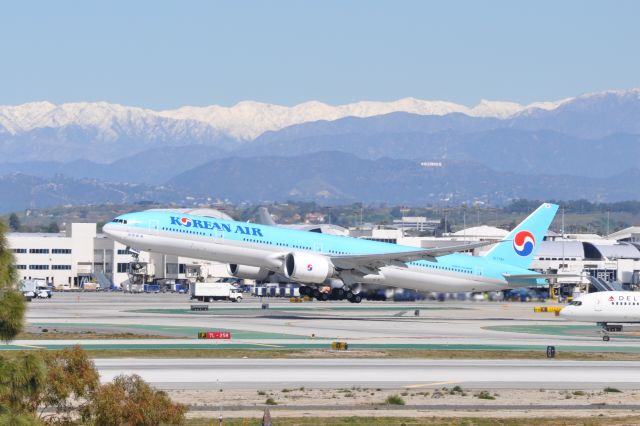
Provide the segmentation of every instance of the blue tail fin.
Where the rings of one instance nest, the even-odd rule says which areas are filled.
[[[545,203],[533,212],[512,231],[505,237],[503,241],[494,246],[485,256],[496,261],[524,268],[528,268],[531,263],[539,245],[542,241],[549,227],[553,220],[558,209],[558,205]]]

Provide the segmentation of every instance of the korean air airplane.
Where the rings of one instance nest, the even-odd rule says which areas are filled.
[[[288,279],[302,284],[300,294],[313,296],[320,300],[345,298],[352,302],[361,302],[360,284],[443,292],[486,291],[546,284],[544,279],[557,276],[539,274],[528,269],[538,246],[543,239],[558,209],[555,204],[543,204],[512,231],[500,243],[478,242],[444,247],[421,249],[393,244],[272,226],[224,220],[209,217],[188,215],[172,212],[150,211],[121,215],[104,226],[103,231],[112,238],[134,249],[229,263],[229,271],[234,277],[262,280],[274,273],[282,274]],[[484,256],[471,256],[460,252],[492,244],[497,244]],[[331,294],[321,292],[320,287],[331,287]]]
[[[579,299],[572,302],[560,311],[560,316],[566,319],[573,321],[595,322],[602,327],[603,341],[610,341],[608,331],[622,331],[622,326],[608,326],[608,323],[620,324],[621,323],[640,323],[640,292],[620,291],[604,291],[583,295]]]

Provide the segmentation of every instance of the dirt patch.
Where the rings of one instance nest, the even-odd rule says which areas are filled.
[[[628,390],[618,393],[606,392],[602,389],[582,390],[515,390],[467,389],[457,386],[433,386],[417,388],[387,389],[356,387],[333,389],[310,389],[302,387],[295,388],[242,390],[180,390],[168,391],[173,400],[191,405],[190,417],[207,417],[210,413],[223,411],[229,418],[254,417],[262,414],[268,399],[276,404],[270,406],[273,415],[284,417],[346,417],[355,415],[365,417],[371,416],[400,417],[435,417],[520,418],[588,418],[597,420],[600,415],[608,417],[640,416],[637,412],[640,408],[640,391]],[[384,402],[391,396],[400,397],[405,405],[389,405]],[[577,423],[548,423],[553,424],[585,424],[581,421]],[[640,424],[636,423],[618,423],[623,424]]]

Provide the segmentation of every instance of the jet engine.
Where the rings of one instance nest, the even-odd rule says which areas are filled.
[[[265,280],[269,276],[270,272],[269,270],[263,268],[245,265],[229,264],[227,267],[227,272],[234,277],[244,279],[249,279],[259,281]]]
[[[291,280],[306,283],[312,283],[319,284],[323,283],[329,278],[333,276],[335,271],[333,265],[326,257],[318,255],[306,253],[295,252],[287,254],[285,258],[283,268],[285,276]]]

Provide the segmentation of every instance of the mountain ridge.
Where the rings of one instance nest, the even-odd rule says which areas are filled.
[[[640,178],[635,165],[640,154],[640,88],[585,95],[522,110],[518,104],[489,102],[479,104],[476,117],[459,111],[457,104],[442,102],[427,103],[410,98],[392,103],[357,102],[340,110],[319,102],[307,102],[291,117],[285,116],[295,109],[246,101],[224,111],[241,111],[215,128],[208,124],[210,110],[177,110],[178,119],[157,114],[172,114],[105,103],[76,103],[60,107],[47,102],[33,103],[31,112],[23,114],[14,107],[0,107],[0,122],[18,119],[17,124],[0,128],[0,190],[9,196],[17,190],[29,192],[29,181],[39,189],[35,200],[20,196],[25,208],[38,201],[91,202],[92,185],[108,199],[118,200],[123,193],[134,199],[150,197],[177,202],[194,190],[179,180],[186,175],[208,180],[190,182],[194,188],[204,184],[198,200],[234,196],[245,190],[247,199],[258,201],[284,194],[324,202],[347,201],[359,198],[405,202],[439,202],[443,200],[472,200],[480,196],[496,202],[522,197],[553,198],[591,197],[620,200],[624,197],[640,197],[634,190]],[[232,128],[254,119],[246,131],[288,123],[322,116],[353,114],[345,117],[304,122],[265,132],[253,140],[241,140],[221,129],[225,126]],[[426,175],[418,167],[423,160],[447,163],[448,169]],[[357,116],[399,108],[428,112],[424,115],[401,111],[362,117]],[[399,191],[388,182],[432,195],[420,198],[410,192]],[[361,176],[379,179],[375,190],[366,182],[358,183]],[[214,167],[226,173],[207,175],[206,167]],[[361,197],[346,184],[350,182],[363,191]],[[15,173],[22,173],[39,179],[16,178]],[[294,169],[297,174],[285,175],[280,169]],[[455,165],[458,176],[444,173]],[[297,180],[296,187],[289,186],[289,180]],[[305,168],[292,163],[303,161]]]
[[[242,101],[230,107],[216,105],[202,106],[185,106],[170,110],[158,110],[105,102],[82,102],[55,104],[47,101],[31,102],[14,106],[0,105],[0,128],[11,135],[44,127],[58,128],[73,124],[83,127],[96,127],[108,136],[114,125],[125,129],[127,124],[149,125],[151,120],[167,119],[186,122],[193,125],[197,123],[204,124],[221,133],[238,140],[250,140],[267,131],[272,131],[300,123],[322,120],[334,120],[345,117],[367,117],[397,112],[407,112],[419,115],[433,115],[440,116],[452,113],[460,113],[473,117],[498,118],[502,119],[544,111],[551,111],[576,101],[586,100],[608,95],[623,96],[633,95],[640,96],[640,89],[630,89],[623,91],[606,91],[586,94],[555,101],[534,102],[524,105],[515,102],[482,100],[477,105],[470,107],[452,102],[436,100],[423,100],[409,97],[393,101],[361,101],[338,105],[331,105],[317,101],[310,101],[291,106],[285,106],[252,101]]]
[[[351,154],[335,151],[325,151],[288,158],[275,156],[267,157],[231,157],[213,160],[169,179],[166,185],[179,191],[189,191],[192,196],[212,196],[237,202],[306,201],[318,201],[328,204],[356,202],[422,205],[454,205],[479,201],[492,205],[499,205],[518,198],[541,199],[588,199],[602,201],[616,201],[640,198],[640,187],[633,185],[619,185],[620,181],[640,181],[640,170],[633,168],[611,177],[587,178],[564,174],[528,176],[510,172],[499,172],[476,162],[453,160],[441,162],[441,166],[425,168],[415,161],[388,158],[364,159]]]

